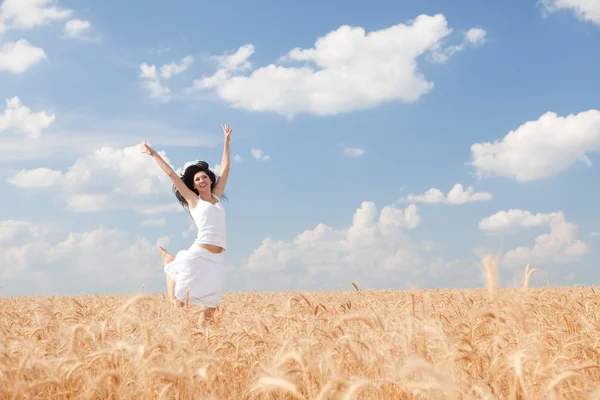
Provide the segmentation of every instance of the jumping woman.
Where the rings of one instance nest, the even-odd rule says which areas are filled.
[[[194,243],[186,250],[181,250],[175,257],[159,246],[165,267],[168,294],[180,308],[187,302],[203,307],[204,318],[211,318],[221,300],[224,277],[223,253],[226,247],[226,220],[225,211],[221,201],[230,169],[230,154],[229,145],[231,129],[228,125],[221,125],[224,133],[224,147],[220,173],[217,180],[215,173],[209,169],[208,163],[201,161],[187,167],[181,177],[164,161],[160,155],[143,140],[141,144],[143,152],[150,155],[171,179],[176,197],[184,209],[188,210],[196,225],[198,232]]]

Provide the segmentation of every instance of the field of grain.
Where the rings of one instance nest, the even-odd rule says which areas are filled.
[[[348,292],[226,294],[212,324],[199,324],[199,310],[174,308],[164,295],[0,298],[0,398],[89,399],[411,399],[600,399],[600,300],[596,288],[525,288],[496,290],[493,283],[490,288],[463,290],[368,291],[350,287]]]

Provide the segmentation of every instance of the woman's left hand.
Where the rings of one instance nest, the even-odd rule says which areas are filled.
[[[153,150],[147,143],[145,139],[143,139],[140,145],[142,149],[142,153],[144,153],[152,156],[153,154]]]
[[[221,126],[224,132],[225,137],[225,141],[229,141],[230,137],[230,132],[231,134],[232,130],[229,126],[228,124],[223,125],[222,123]]]

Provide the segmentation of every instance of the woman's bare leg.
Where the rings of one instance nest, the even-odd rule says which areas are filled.
[[[166,281],[168,294],[170,298],[174,300],[175,304],[181,307],[184,304],[178,300],[174,295],[175,285],[175,281],[166,274]],[[173,261],[176,258],[172,254],[168,253],[163,247],[159,247],[158,249],[163,259],[164,266]]]
[[[164,264],[166,265],[171,262],[175,259],[175,256],[174,256],[166,251],[163,247],[158,247],[158,251],[159,251],[163,259]]]
[[[205,307],[200,314],[200,323],[208,322],[213,320],[214,313],[216,310],[216,308],[209,307]]]

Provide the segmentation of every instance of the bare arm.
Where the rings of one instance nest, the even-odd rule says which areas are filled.
[[[221,125],[224,132],[224,145],[223,154],[221,162],[221,169],[217,183],[212,192],[220,198],[225,189],[230,169],[230,150],[229,145],[231,129],[228,125]]]
[[[187,187],[175,171],[171,167],[170,165],[166,163],[158,153],[147,144],[144,139],[141,144],[144,153],[148,154],[153,157],[156,162],[167,175],[171,180],[174,185],[181,195],[185,198],[188,203],[192,208],[195,206],[198,196],[191,190]]]

